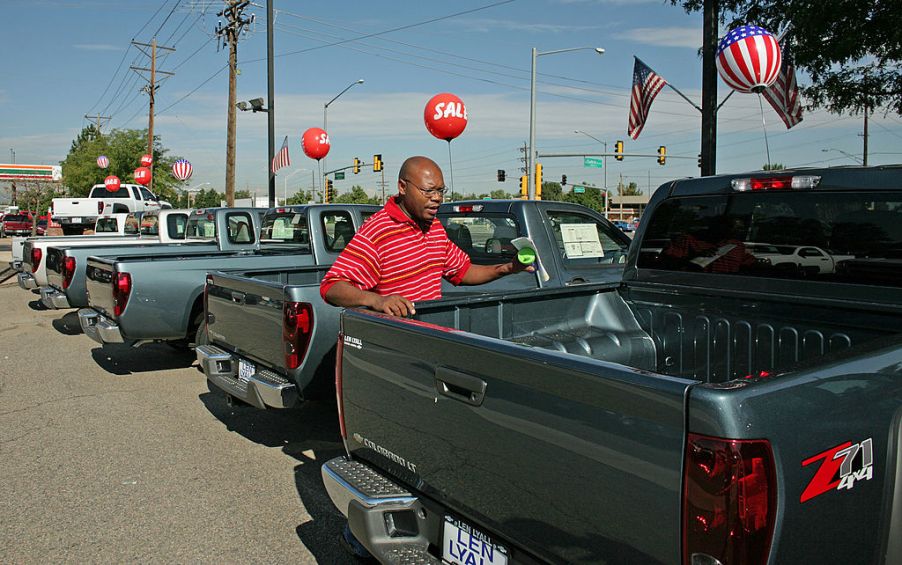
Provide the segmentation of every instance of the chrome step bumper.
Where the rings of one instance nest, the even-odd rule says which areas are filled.
[[[327,461],[322,468],[323,482],[333,503],[347,518],[352,533],[380,563],[403,564],[440,564],[441,560],[427,552],[430,537],[436,542],[442,517],[426,511],[417,498],[405,489],[375,471],[367,465],[343,456]]]
[[[26,290],[30,290],[38,288],[35,278],[32,273],[28,272],[20,271],[17,275],[17,279],[18,283],[21,288]]]
[[[67,309],[71,307],[69,303],[68,298],[65,293],[53,287],[43,287],[40,289],[41,295],[41,300],[44,306],[50,309]]]
[[[214,345],[207,344],[196,346],[196,358],[208,380],[223,391],[241,400],[258,408],[288,408],[297,404],[299,395],[296,386],[280,375],[266,369],[258,369],[252,376],[238,377],[239,358]]]
[[[125,343],[119,327],[116,323],[108,319],[93,309],[89,308],[83,308],[78,311],[79,322],[84,334],[100,344],[111,343]]]

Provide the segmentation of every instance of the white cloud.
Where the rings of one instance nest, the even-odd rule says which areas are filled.
[[[122,51],[122,47],[120,46],[108,44],[74,44],[73,47],[80,50],[93,51]]]
[[[624,39],[647,45],[674,47],[683,47],[697,49],[702,45],[702,32],[700,27],[645,27],[631,29],[618,33],[615,37],[619,39]]]

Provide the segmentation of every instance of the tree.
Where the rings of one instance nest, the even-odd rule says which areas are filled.
[[[603,213],[604,198],[601,189],[594,187],[586,186],[583,193],[576,193],[572,191],[567,193],[563,197],[563,201],[579,204]]]
[[[354,185],[349,192],[338,195],[335,201],[336,203],[357,204],[378,204],[380,200],[376,197],[369,197],[360,185]]]
[[[513,197],[508,193],[502,189],[498,189],[491,191],[490,195],[489,195],[491,199],[497,199],[502,200],[509,199]]]
[[[86,196],[93,185],[102,183],[105,177],[111,175],[118,176],[123,183],[132,183],[134,170],[140,166],[140,157],[146,153],[147,134],[146,130],[115,130],[104,136],[99,135],[95,126],[89,125],[82,130],[73,142],[66,159],[62,161],[63,183],[71,196]],[[171,173],[172,164],[179,158],[167,156],[169,150],[163,147],[158,137],[154,139],[154,163],[152,168],[154,192],[164,200],[175,201],[178,196],[176,189],[185,183],[173,177]],[[110,162],[108,169],[100,169],[95,160],[101,155],[106,155]]]
[[[617,189],[617,193],[622,196],[639,196],[643,194],[643,192],[638,186],[637,182],[631,182],[627,185],[623,184],[622,179],[618,184]]]
[[[845,111],[856,113],[884,105],[897,114],[902,114],[902,23],[902,10],[897,2],[884,0],[865,1],[855,0],[786,0],[779,2],[764,0],[720,0],[721,22],[730,19],[729,28],[744,24],[760,25],[774,33],[790,28],[784,41],[796,67],[808,73],[812,83],[801,91],[813,107],[825,107],[836,114]],[[704,3],[714,0],[671,0],[672,4],[679,4],[688,12],[702,10]]]
[[[771,164],[766,164],[762,165],[762,169],[763,171],[767,171],[784,170],[785,166],[781,163],[773,163]]]
[[[194,201],[194,207],[199,208],[219,207],[225,198],[224,195],[211,188],[208,192],[202,189],[196,194]]]
[[[37,181],[20,181],[17,196],[17,201],[20,209],[33,211],[32,228],[32,235],[36,235],[36,227],[39,216],[46,214],[56,194],[58,186],[54,183]]]
[[[306,204],[314,199],[311,191],[300,190],[293,195],[287,198],[286,205],[299,205]]]
[[[249,199],[253,197],[252,193],[248,190],[239,190],[235,192],[234,198],[237,199]]]
[[[557,201],[561,201],[564,199],[561,185],[556,182],[547,181],[542,183],[542,200]]]

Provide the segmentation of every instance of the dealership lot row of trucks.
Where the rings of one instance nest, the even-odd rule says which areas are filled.
[[[78,308],[81,327],[95,342],[139,344],[161,340],[192,348],[210,383],[237,402],[267,409],[290,408],[317,394],[336,394],[339,430],[348,454],[322,466],[324,486],[359,541],[383,563],[799,563],[902,563],[902,167],[799,170],[678,180],[658,188],[632,241],[591,209],[556,202],[488,201],[443,203],[438,216],[450,238],[478,264],[512,260],[516,238],[529,238],[545,275],[525,272],[479,287],[444,288],[444,299],[419,305],[412,319],[326,305],[319,296],[319,280],[376,206],[312,205],[268,209],[160,211],[155,229],[107,240],[63,239],[45,247],[26,241],[19,283],[34,288],[43,259],[42,299],[49,308]]]

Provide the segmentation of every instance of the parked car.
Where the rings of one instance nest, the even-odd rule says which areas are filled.
[[[206,279],[206,318],[209,343],[197,348],[198,363],[212,384],[234,398],[261,408],[286,408],[311,394],[331,388],[334,371],[335,345],[340,309],[323,302],[318,291],[324,269],[294,267],[290,268],[209,273]],[[630,240],[597,213],[582,206],[549,201],[499,200],[443,203],[437,215],[450,237],[475,263],[490,264],[511,261],[515,252],[511,242],[517,237],[529,237],[539,252],[548,281],[534,273],[521,272],[478,287],[444,285],[443,295],[472,295],[509,290],[547,288],[598,281],[619,281]],[[329,259],[317,261],[318,265],[331,264],[363,220],[363,211],[371,215],[378,208],[361,208],[359,218],[351,211],[316,208],[307,210],[313,255]],[[304,316],[306,329],[299,335],[293,326],[299,315]],[[289,347],[283,343],[290,336],[303,340],[303,346]],[[584,247],[577,248],[574,244],[577,232],[585,236]],[[287,315],[289,307],[302,314]],[[317,237],[321,229],[326,238]]]
[[[33,224],[32,226],[33,217],[32,213],[26,211],[6,215],[0,227],[0,236],[5,237],[11,235],[31,235]]]
[[[631,232],[635,229],[632,223],[626,221],[620,220],[616,220],[612,223],[620,229],[625,232]]]
[[[97,217],[105,214],[116,213],[143,212],[159,211],[163,208],[160,199],[144,186],[133,184],[122,184],[118,190],[110,192],[104,184],[97,184],[92,187],[87,198],[54,198],[52,202],[52,216],[54,221],[60,224],[65,235],[78,235],[95,225]],[[171,208],[167,202],[166,207]]]
[[[327,462],[321,469],[326,488],[356,538],[384,564],[398,556],[415,563],[825,563],[902,563],[902,277],[870,276],[880,270],[873,257],[892,257],[902,245],[902,168],[891,167],[811,169],[675,180],[654,192],[619,283],[501,293],[419,304],[412,320],[351,308],[342,313],[336,372],[339,424],[347,455]],[[764,231],[802,248],[828,237],[855,256],[867,248],[869,266],[854,269],[855,280],[828,273],[790,275],[731,252]],[[853,212],[881,229],[867,243],[859,231],[840,245],[840,235]],[[697,256],[729,246],[720,259],[698,266]],[[819,231],[796,228],[816,220]]]

